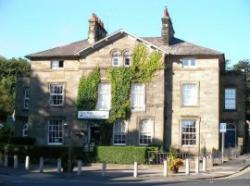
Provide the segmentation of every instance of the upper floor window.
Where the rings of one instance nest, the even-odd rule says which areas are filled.
[[[100,83],[98,87],[98,96],[97,109],[100,110],[110,110],[111,106],[111,85],[108,83]]]
[[[186,120],[182,120],[181,123],[181,141],[182,145],[195,145],[196,143],[196,124],[195,120],[191,120],[190,119]]]
[[[182,105],[185,106],[197,106],[198,102],[198,85],[196,84],[183,84],[182,87]]]
[[[24,103],[23,108],[25,109],[29,109],[30,95],[30,89],[26,87],[25,89],[24,87]]]
[[[51,63],[51,69],[59,69],[64,67],[64,61],[62,60],[52,60]]]
[[[236,108],[236,89],[234,88],[225,88],[225,109],[228,110],[235,110]]]
[[[50,119],[48,122],[48,144],[61,145],[63,142],[63,120],[61,119]]]
[[[132,110],[138,111],[142,111],[145,110],[145,85],[143,84],[138,83],[134,83],[133,85],[132,83],[131,96],[131,104]]]
[[[22,136],[24,137],[28,136],[28,123],[27,123],[23,125],[22,132]]]
[[[196,59],[192,58],[185,58],[181,60],[182,62],[182,67],[185,68],[193,68],[197,66],[197,64]]]
[[[152,143],[153,137],[154,124],[152,120],[150,119],[142,119],[139,124],[139,144],[142,145],[147,145]]]
[[[126,123],[123,121],[120,120],[116,122],[115,123],[113,126],[113,144],[116,145],[125,145],[126,143]]]
[[[49,103],[52,106],[62,106],[64,101],[64,86],[65,85],[61,84],[54,83],[49,85],[50,92]]]
[[[123,58],[124,62],[124,66],[127,67],[131,66],[131,61],[132,57],[131,59],[131,54],[129,50],[125,50],[125,51],[123,55],[124,60]]]
[[[121,66],[121,61],[120,57],[121,59],[121,55],[120,51],[115,50],[115,51],[112,52],[112,66],[116,67]]]

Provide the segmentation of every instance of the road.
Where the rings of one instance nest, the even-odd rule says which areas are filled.
[[[167,182],[166,180],[146,179],[148,180],[137,178],[138,179],[122,180],[118,180],[113,178],[107,177],[85,177],[84,179],[60,178],[52,178],[44,177],[33,175],[29,177],[22,178],[5,175],[0,175],[0,186],[43,186],[47,185],[74,186],[91,186],[114,185],[120,185],[124,186],[128,185],[145,186],[184,186],[250,186],[250,168],[239,175],[229,178],[211,180],[213,179],[195,181],[183,182]]]

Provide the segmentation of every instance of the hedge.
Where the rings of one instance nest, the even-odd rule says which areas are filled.
[[[28,137],[15,137],[1,136],[0,139],[0,143],[5,144],[10,143],[8,144],[23,145],[34,145],[36,140],[34,139],[36,138]]]
[[[127,146],[98,146],[97,149],[97,160],[100,162],[112,163],[117,164],[130,164],[136,161],[141,164],[143,164],[147,162],[147,152],[150,150],[155,150],[159,148],[155,147],[147,147]]]
[[[141,164],[146,163],[148,158],[147,155],[149,154],[146,152],[159,149],[159,147],[148,147],[126,146],[97,146],[93,152],[85,152],[83,146],[73,146],[72,149],[72,159],[75,160],[79,159],[84,160],[82,161],[86,163],[97,162],[102,162],[118,164],[130,164],[136,161]],[[15,154],[21,158],[19,159],[24,159],[26,155],[30,155],[31,161],[37,162],[41,156],[48,159],[53,159],[62,158],[64,162],[68,157],[68,146],[41,146],[35,145],[37,146],[27,145],[18,145],[9,144],[5,145],[0,145],[0,154],[4,154],[5,151],[11,156]]]

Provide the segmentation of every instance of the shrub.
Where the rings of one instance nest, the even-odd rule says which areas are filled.
[[[11,137],[9,142],[10,144],[23,145],[34,145],[36,140],[34,139],[36,138],[28,137]]]
[[[117,164],[130,164],[136,161],[141,164],[146,163],[147,159],[147,151],[155,149],[157,147],[146,147],[126,146],[98,146],[97,149],[97,160],[100,162],[112,163]]]

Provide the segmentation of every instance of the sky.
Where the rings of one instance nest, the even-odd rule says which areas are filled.
[[[103,21],[108,32],[111,33],[121,28],[125,29],[136,36],[160,36],[161,32],[161,19],[164,7],[167,6],[173,23],[176,37],[193,43],[220,51],[225,54],[225,58],[230,60],[232,65],[242,59],[250,59],[250,0],[0,0],[0,54],[6,58],[17,57],[23,57],[28,54],[44,50],[87,38],[88,26],[88,20],[94,11]]]

